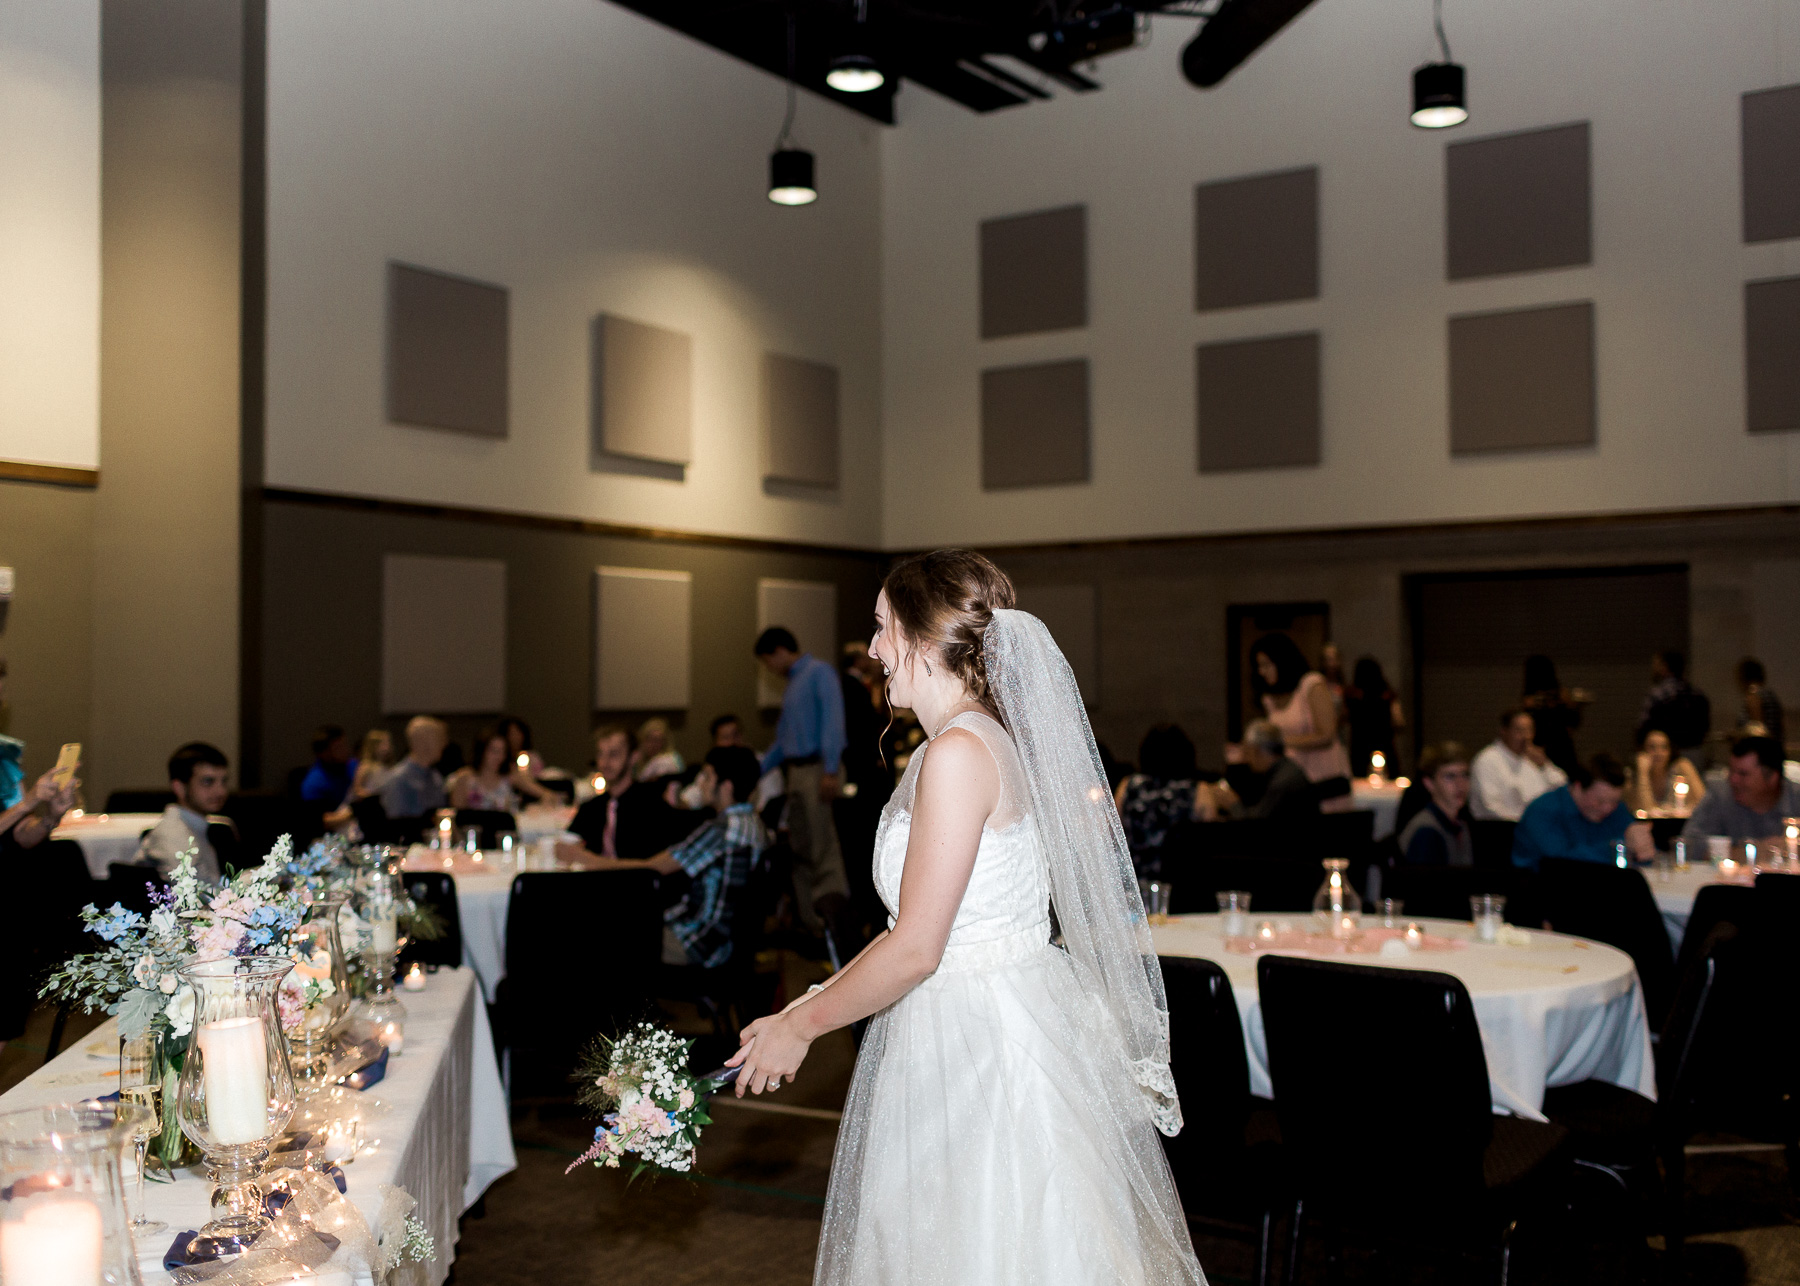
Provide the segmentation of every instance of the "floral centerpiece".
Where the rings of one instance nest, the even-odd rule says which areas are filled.
[[[157,1063],[166,1101],[172,1102],[185,1052],[183,1041],[192,1027],[196,997],[179,977],[179,967],[196,960],[276,954],[291,951],[290,936],[303,918],[299,901],[279,888],[292,848],[283,835],[260,866],[238,873],[221,886],[210,886],[195,874],[193,848],[180,855],[173,879],[167,889],[150,888],[151,911],[147,916],[116,903],[103,912],[90,903],[81,913],[84,926],[105,944],[101,950],[77,955],[49,977],[39,995],[92,1013],[98,1009],[117,1017],[122,1037],[154,1037]],[[175,1112],[165,1112],[162,1138],[152,1145],[165,1166],[174,1165],[185,1146]],[[298,1019],[318,981],[301,976],[284,1002],[284,1025],[289,1011]]]
[[[687,1070],[693,1040],[683,1040],[665,1028],[647,1022],[638,1024],[619,1037],[596,1039],[575,1074],[582,1087],[577,1101],[603,1114],[592,1146],[567,1168],[566,1173],[587,1162],[606,1168],[619,1168],[624,1157],[635,1154],[632,1179],[648,1169],[654,1173],[687,1173],[693,1168],[695,1150],[704,1127],[712,1122],[706,1105],[725,1077],[697,1077]]]

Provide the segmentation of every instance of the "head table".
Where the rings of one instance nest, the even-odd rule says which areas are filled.
[[[1431,970],[1456,976],[1470,992],[1483,1042],[1495,1110],[1541,1121],[1545,1088],[1596,1078],[1656,1097],[1648,1023],[1632,958],[1607,945],[1539,931],[1530,932],[1527,946],[1485,944],[1473,940],[1473,926],[1465,922],[1417,920],[1427,934],[1464,940],[1456,949],[1411,952],[1403,959],[1371,954],[1284,953],[1365,965]],[[1174,917],[1152,927],[1158,955],[1205,958],[1220,964],[1231,981],[1245,1034],[1252,1094],[1272,1097],[1256,972],[1257,955],[1227,949],[1219,914]],[[1267,920],[1300,932],[1311,928],[1310,914],[1258,916],[1252,909],[1251,927]]]
[[[437,1257],[428,1263],[403,1265],[389,1279],[398,1286],[436,1286],[448,1276],[457,1239],[459,1216],[498,1178],[516,1167],[505,1097],[498,1072],[486,1010],[469,969],[453,969],[428,976],[424,991],[401,993],[407,1012],[404,1054],[390,1058],[386,1077],[365,1092],[367,1133],[363,1149],[344,1168],[348,1198],[363,1215],[378,1238],[396,1231],[379,1225],[383,1185],[402,1186],[419,1203],[416,1212],[435,1239]],[[115,1021],[110,1020],[0,1098],[0,1111],[74,1101],[118,1089],[118,1039]],[[161,1263],[177,1231],[200,1228],[209,1219],[210,1186],[198,1170],[182,1170],[174,1183],[146,1183],[146,1214],[169,1225],[167,1230],[147,1236],[137,1247],[145,1286],[166,1286],[171,1280]],[[338,1265],[334,1258],[316,1279],[324,1286],[368,1286],[370,1275]]]

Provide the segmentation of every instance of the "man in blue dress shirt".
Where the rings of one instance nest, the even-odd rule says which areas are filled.
[[[784,769],[788,801],[787,825],[795,856],[794,881],[797,904],[808,929],[816,934],[835,919],[848,900],[849,888],[831,806],[839,791],[839,775],[846,739],[843,696],[836,670],[828,663],[801,652],[794,634],[778,625],[764,630],[753,648],[759,663],[787,682],[774,745],[762,756],[761,770]]]
[[[1650,824],[1638,821],[1621,800],[1626,778],[1623,766],[1612,755],[1602,752],[1575,766],[1568,785],[1538,796],[1525,810],[1514,833],[1513,865],[1536,871],[1542,858],[1548,857],[1612,863],[1617,859],[1616,845],[1623,840],[1630,858],[1647,861],[1655,854]]]

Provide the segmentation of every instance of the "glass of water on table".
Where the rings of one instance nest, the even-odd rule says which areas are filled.
[[[1505,896],[1490,894],[1475,894],[1471,898],[1472,919],[1477,940],[1486,943],[1496,942],[1500,928],[1503,923],[1506,900]]]
[[[135,1193],[129,1227],[134,1236],[164,1231],[166,1224],[146,1218],[144,1207],[144,1188],[148,1141],[160,1133],[162,1124],[161,1085],[155,1059],[156,1042],[150,1035],[120,1039],[120,1101],[138,1108],[140,1113],[133,1134],[136,1166]]]

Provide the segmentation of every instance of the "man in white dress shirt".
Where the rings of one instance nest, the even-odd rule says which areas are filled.
[[[1526,807],[1537,797],[1568,783],[1565,773],[1549,761],[1542,748],[1534,744],[1535,726],[1531,713],[1517,708],[1506,711],[1500,718],[1500,736],[1476,755],[1471,766],[1472,787],[1469,805],[1474,818],[1518,822]]]
[[[138,863],[154,866],[166,876],[173,876],[180,854],[191,846],[195,849],[195,872],[207,884],[217,883],[227,865],[236,865],[235,833],[228,818],[218,816],[229,795],[229,768],[226,756],[218,748],[203,742],[189,742],[178,749],[169,760],[170,789],[178,802],[168,805],[155,827],[143,835],[137,855]]]

